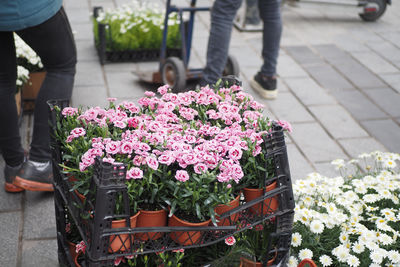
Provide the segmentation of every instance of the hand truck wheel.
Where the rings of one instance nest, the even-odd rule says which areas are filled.
[[[368,2],[366,6],[364,6],[363,11],[364,12],[358,15],[365,21],[370,22],[371,22],[375,21],[383,15],[386,9],[387,4],[387,0],[369,0],[366,2]]]
[[[163,83],[169,85],[169,86],[173,91],[177,91],[184,90],[186,85],[186,69],[182,60],[177,57],[168,57],[162,67],[161,74]]]
[[[223,71],[222,77],[223,76],[227,76],[232,75],[238,77],[239,75],[240,70],[239,65],[236,59],[236,58],[231,55],[228,55],[228,57],[226,65]]]

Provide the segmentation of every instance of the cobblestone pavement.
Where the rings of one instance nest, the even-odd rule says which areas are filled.
[[[329,163],[333,159],[354,157],[361,153],[376,150],[400,152],[400,4],[394,1],[382,19],[374,23],[366,23],[359,19],[356,9],[343,7],[317,6],[301,4],[296,7],[285,6],[283,11],[284,29],[278,66],[279,80],[279,95],[276,101],[262,101],[266,107],[265,114],[275,119],[284,119],[292,123],[294,131],[287,139],[289,159],[293,180],[303,177],[310,172],[317,171],[329,176],[335,174]],[[157,63],[129,63],[100,65],[93,43],[92,26],[89,15],[93,6],[114,7],[130,2],[119,0],[65,0],[65,7],[75,33],[79,59],[72,102],[73,106],[84,105],[106,105],[106,97],[135,100],[142,96],[145,90],[156,87],[140,82],[137,71],[151,71],[157,69]],[[54,211],[52,195],[33,192],[9,194],[0,189],[0,227],[2,248],[0,252],[0,266],[58,266]],[[231,45],[231,52],[239,61],[245,90],[259,99],[256,93],[248,86],[248,82],[261,65],[261,32],[241,32],[234,30]],[[209,13],[199,13],[196,23],[191,67],[204,67],[209,24]],[[24,143],[29,143],[32,120],[26,115],[21,128]],[[210,0],[197,1],[203,5],[211,4]],[[173,3],[187,3],[186,0],[177,1]]]

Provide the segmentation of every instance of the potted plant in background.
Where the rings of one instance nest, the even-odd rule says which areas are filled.
[[[28,112],[32,112],[34,108],[34,102],[36,98],[46,74],[44,70],[43,65],[39,56],[21,39],[18,35],[14,33],[14,37],[16,50],[17,61],[17,65],[21,66],[28,70],[29,74],[29,80],[24,84],[22,92],[22,96],[24,105],[24,111]]]

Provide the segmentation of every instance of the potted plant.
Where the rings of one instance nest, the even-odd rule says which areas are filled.
[[[138,61],[157,60],[159,57],[159,53],[162,42],[165,14],[164,8],[160,8],[157,4],[134,0],[131,5],[127,5],[114,9],[110,9],[104,10],[100,7],[95,7],[94,10],[93,26],[95,43],[97,49],[100,54],[100,58],[106,58],[112,61],[123,61],[129,60]],[[181,44],[180,33],[180,21],[177,14],[170,14],[168,25],[167,41],[166,45],[168,49],[167,52],[172,51],[176,53]]]
[[[394,153],[385,153],[377,151],[370,153],[365,153],[347,162],[339,159],[332,162],[340,172],[340,176],[329,178],[317,173],[310,174],[305,179],[299,180],[293,185],[294,195],[296,203],[291,249],[291,256],[289,260],[289,266],[297,266],[298,262],[306,259],[313,260],[317,266],[395,266],[400,264],[400,248],[398,240],[398,234],[400,230],[400,203],[399,198],[400,194],[399,167],[400,154]]]
[[[261,144],[271,125],[268,119],[262,119],[261,105],[254,101],[251,96],[243,92],[240,87],[217,84],[215,88],[204,87],[199,90],[176,94],[172,93],[166,85],[157,89],[161,97],[157,97],[154,92],[145,92],[145,97],[139,99],[138,104],[125,101],[116,105],[111,98],[109,108],[92,107],[87,109],[67,107],[60,111],[60,122],[57,126],[55,136],[61,145],[63,163],[60,166],[66,174],[74,176],[73,189],[84,195],[88,192],[96,157],[111,164],[126,166],[126,183],[132,211],[131,215],[140,210],[144,211],[148,209],[163,210],[169,206],[169,226],[178,224],[176,217],[183,216],[180,219],[198,222],[203,221],[203,225],[213,224],[218,226],[219,215],[225,212],[217,211],[222,204],[234,209],[243,187],[260,178],[262,174],[250,175],[254,170],[266,174],[262,156]],[[140,236],[155,239],[159,234],[149,232],[143,236],[138,232],[136,238]],[[192,231],[197,240],[202,236],[196,231]],[[234,222],[235,218],[228,217],[229,224]],[[263,165],[251,164],[257,161]],[[221,220],[220,224],[225,225],[225,220]],[[183,241],[176,238],[178,243]]]
[[[44,70],[43,65],[39,56],[21,39],[18,35],[14,33],[15,46],[16,48],[17,65],[21,66],[28,70],[29,76],[29,80],[24,84],[22,92],[22,97],[24,101],[24,111],[33,111],[34,105],[34,101],[36,98],[46,74]]]

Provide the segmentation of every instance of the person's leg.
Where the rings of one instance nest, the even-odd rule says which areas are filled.
[[[264,98],[269,99],[275,99],[277,96],[277,89],[276,68],[282,30],[282,25],[280,9],[280,0],[259,0],[259,4],[260,16],[263,21],[264,26],[263,31],[263,47],[262,54],[264,62],[261,68],[260,72],[258,72],[250,82],[251,86]]]
[[[263,32],[263,47],[262,54],[264,61],[264,63],[261,68],[261,74],[268,76],[276,76],[276,68],[282,31],[282,24],[280,6],[280,0],[259,0],[259,4],[260,16],[263,21],[264,25]]]
[[[220,78],[227,61],[233,23],[234,18],[243,0],[216,0],[211,11],[211,26],[207,52],[207,63],[203,73],[203,77],[202,84],[213,84]]]
[[[2,152],[6,165],[4,170],[5,182],[5,190],[9,192],[20,192],[22,189],[12,185],[16,172],[20,167],[24,159],[24,152],[21,144],[21,140],[19,132],[18,117],[15,100],[17,72],[15,46],[12,32],[0,32],[0,57],[2,61],[0,65],[0,149]]]
[[[67,17],[62,7],[59,12],[47,21],[37,26],[18,31],[17,33],[40,57],[47,73],[39,92],[35,102],[33,135],[28,159],[40,162],[50,161],[51,157],[49,142],[48,107],[46,102],[51,99],[68,99],[71,97],[74,80],[76,60],[76,48],[72,32]]]
[[[24,163],[21,169],[15,178],[14,185],[18,186],[27,190],[36,191],[53,191],[52,180],[52,174],[50,146],[50,140],[48,120],[48,107],[46,102],[51,99],[68,99],[71,97],[74,80],[76,60],[76,48],[71,29],[67,17],[62,7],[59,12],[47,21],[37,26],[18,31],[17,33],[40,57],[47,73],[44,81],[35,102],[34,121],[33,135],[29,155],[29,160]]]

